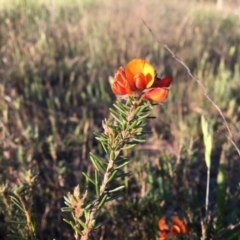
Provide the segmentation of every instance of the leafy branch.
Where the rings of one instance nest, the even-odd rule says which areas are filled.
[[[88,239],[90,232],[94,229],[96,217],[103,205],[108,201],[114,200],[121,195],[121,190],[126,186],[122,185],[112,188],[110,184],[112,182],[117,178],[126,176],[129,173],[124,173],[120,171],[124,166],[128,165],[130,161],[125,158],[121,154],[122,150],[131,150],[137,143],[146,141],[144,137],[147,132],[143,132],[143,128],[146,124],[146,121],[150,116],[151,105],[140,98],[136,99],[129,97],[125,103],[125,104],[117,101],[114,105],[114,108],[110,109],[111,115],[114,120],[104,120],[102,124],[103,125],[104,133],[96,134],[96,138],[101,144],[109,159],[106,160],[90,152],[90,159],[95,168],[95,178],[93,178],[87,174],[83,173],[87,181],[95,186],[96,199],[92,201],[87,200],[87,190],[81,199],[79,193],[79,188],[76,188],[73,195],[69,193],[67,197],[65,197],[65,203],[68,207],[63,208],[62,211],[71,212],[74,220],[74,223],[65,219],[65,221],[71,225],[75,231],[75,238],[83,240]]]

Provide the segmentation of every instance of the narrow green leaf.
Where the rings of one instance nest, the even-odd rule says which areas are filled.
[[[137,122],[135,119],[128,127],[127,130],[136,128]]]
[[[98,175],[97,171],[95,169],[95,181],[96,185],[95,183],[95,189],[97,197],[99,197],[99,191],[100,187],[99,189]]]
[[[22,207],[20,202],[18,201],[19,200],[14,197],[12,195],[11,198],[12,201],[18,208],[24,212],[25,212],[24,208]]]
[[[64,200],[65,205],[66,205],[71,208],[72,208],[72,204],[65,201]]]
[[[110,112],[116,115],[120,114],[119,113],[116,109],[110,108]]]
[[[87,173],[82,172],[82,173],[85,177],[85,178],[95,185],[95,181],[94,180],[90,178],[91,177],[86,174]]]
[[[150,110],[150,108],[148,106],[146,107],[141,111],[144,113],[151,111]]]
[[[68,197],[64,196],[63,196],[65,203],[71,203],[71,202]]]
[[[115,164],[118,165],[120,165],[126,162],[127,160],[127,158],[122,156],[120,157],[119,157],[115,160]]]
[[[74,195],[70,195],[70,200],[71,198],[73,202],[74,201],[76,203],[78,203],[78,200]]]
[[[102,223],[98,223],[95,227],[94,225],[94,230],[96,230],[97,229],[103,225]]]
[[[115,160],[115,151],[111,151],[110,154],[110,158],[111,160]]]
[[[152,115],[150,114],[152,113],[148,113],[144,115],[138,117],[138,120],[142,120],[147,118]]]
[[[121,185],[123,186],[120,186],[114,189],[110,190],[108,190],[109,193],[116,192],[121,190],[126,187],[124,186],[126,185]]]
[[[122,173],[115,176],[115,178],[119,178],[119,177],[123,178],[128,176],[132,176],[131,175],[130,171],[129,173]]]
[[[143,123],[142,121],[138,119],[136,122],[135,128],[137,128],[142,127]]]
[[[100,162],[99,162],[97,157],[93,154],[90,153],[90,159],[96,169],[100,172],[104,174],[104,172],[105,172],[103,167]]]
[[[123,150],[128,150],[133,148],[137,145],[135,144],[127,144],[129,145],[125,145],[122,149]]]
[[[110,113],[113,118],[118,122],[121,123],[122,121],[121,117],[120,119],[118,115],[115,115],[115,114],[111,112],[112,113]]]
[[[94,133],[94,134],[96,137],[101,138],[107,140],[108,139],[108,135],[107,135],[103,133]]]
[[[128,161],[124,162],[124,163],[120,165],[115,167],[114,169],[118,169],[117,170],[121,168],[122,168],[130,163],[130,161]]]
[[[87,225],[79,218],[77,220],[84,229],[87,229]]]
[[[107,142],[109,140],[98,137],[96,137],[94,138],[100,142]]]
[[[88,220],[89,220],[90,216],[90,212],[88,210],[87,212],[85,208],[83,211],[85,219]]]
[[[141,107],[136,107],[138,108],[134,111],[133,115],[134,113],[134,116],[139,116],[140,114],[139,113],[143,110],[143,106],[139,106]]]
[[[72,221],[68,220],[64,218],[63,217],[63,221],[67,223],[73,227],[74,226]]]
[[[129,112],[130,108],[130,106],[128,106],[128,105],[118,101],[119,102],[116,102],[117,105],[121,108],[123,108],[121,109],[127,112]]]
[[[76,232],[80,235],[82,236],[82,233],[80,229],[78,229],[78,227],[73,225],[72,227],[74,230]]]
[[[98,161],[104,164],[107,164],[107,161],[104,159],[103,159],[96,155],[91,152],[90,151],[89,155]]]
[[[108,127],[109,128],[114,132],[116,132],[118,128],[118,126],[113,125],[109,124]]]
[[[118,171],[117,170],[113,170],[113,171],[110,175],[108,181],[108,183],[113,180],[116,175]]]
[[[105,146],[105,143],[100,141],[101,144],[106,154],[107,152],[108,154],[108,151],[106,147],[107,143]]]
[[[98,206],[98,210],[99,209],[103,206],[106,201],[108,195],[106,193],[102,198]]]
[[[126,129],[127,125],[127,122],[126,121],[122,121],[121,124],[121,129]]]
[[[8,220],[8,223],[10,223],[22,225],[26,225],[26,221],[19,221],[15,220],[17,221],[12,220]]]
[[[133,138],[133,140],[138,142],[142,143],[146,142],[146,139],[139,139]]]
[[[128,112],[125,111],[127,110],[124,110],[116,104],[113,104],[114,107],[121,113],[126,116],[127,116]]]
[[[85,210],[87,210],[91,208],[93,204],[94,203],[92,203],[88,204],[86,207],[85,205]]]
[[[127,157],[122,155],[118,156],[118,157],[115,162],[117,163],[120,162],[127,160]]]
[[[107,198],[106,202],[114,200],[121,196],[123,193],[122,192],[118,192],[116,193],[112,196],[111,196],[108,198]]]
[[[73,208],[71,207],[64,207],[60,209],[62,210],[60,211],[65,212],[72,212]]]

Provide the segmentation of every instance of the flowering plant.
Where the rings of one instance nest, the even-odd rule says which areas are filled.
[[[131,162],[122,155],[122,150],[130,150],[138,143],[145,141],[146,132],[143,131],[147,119],[151,117],[151,102],[160,103],[167,97],[172,79],[171,77],[166,77],[162,79],[158,78],[152,65],[143,59],[134,59],[127,64],[126,68],[120,67],[115,75],[111,90],[117,95],[127,96],[120,101],[117,101],[110,110],[113,120],[105,119],[102,124],[105,133],[96,134],[96,139],[100,141],[107,157],[103,158],[90,152],[90,159],[95,168],[93,177],[84,172],[83,175],[88,183],[94,185],[96,197],[94,199],[90,199],[87,189],[81,196],[79,187],[76,187],[73,194],[69,193],[65,200],[66,207],[61,211],[71,212],[74,220],[64,220],[71,225],[75,232],[75,239],[88,240],[92,230],[96,228],[96,219],[100,210],[106,202],[117,198],[122,194],[121,190],[126,186],[122,185],[112,188],[110,183],[119,177],[127,176],[129,174],[123,172],[122,168]]]

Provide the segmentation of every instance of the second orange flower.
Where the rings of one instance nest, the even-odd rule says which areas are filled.
[[[169,237],[178,236],[184,234],[186,234],[188,231],[187,226],[184,221],[183,221],[179,218],[176,216],[172,216],[171,218],[171,222],[170,227],[167,223],[165,218],[161,218],[158,223],[160,232],[160,239],[158,240],[165,240]]]

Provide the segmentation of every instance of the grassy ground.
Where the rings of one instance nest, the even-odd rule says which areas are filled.
[[[165,43],[185,62],[206,87],[208,93],[223,112],[232,132],[234,140],[239,147],[240,139],[240,97],[239,93],[240,85],[240,12],[238,1],[224,1],[222,9],[218,11],[215,3],[200,1],[141,1],[100,1],[96,0],[74,1],[6,1],[0,0],[0,160],[1,206],[0,236],[5,235],[7,226],[7,232],[12,234],[6,239],[13,239],[13,235],[21,236],[27,239],[23,214],[20,210],[13,206],[7,196],[8,191],[19,191],[29,203],[35,222],[38,239],[73,239],[73,231],[62,220],[64,216],[59,209],[63,206],[63,196],[80,182],[80,186],[84,187],[82,171],[91,171],[88,156],[89,150],[104,154],[92,133],[102,131],[101,122],[109,114],[108,110],[115,98],[111,92],[108,80],[121,65],[125,66],[128,61],[137,57],[145,58],[153,64],[160,76],[172,75],[174,79],[168,99],[164,104],[154,108],[153,114],[157,118],[150,121],[148,127],[153,133],[146,144],[137,147],[131,154],[132,163],[130,167],[132,176],[124,180],[126,187],[125,195],[116,202],[109,204],[99,217],[98,221],[105,224],[96,232],[95,239],[157,239],[158,232],[157,223],[159,218],[173,212],[184,215],[188,219],[191,239],[200,239],[202,232],[201,223],[208,223],[206,228],[208,239],[239,239],[240,229],[232,226],[240,222],[240,182],[239,178],[240,170],[239,154],[228,139],[228,133],[219,114],[210,102],[204,96],[200,87],[189,76],[186,71],[162,46],[157,43],[142,22],[142,18],[154,32],[161,42]],[[205,151],[201,121],[202,115],[207,120],[213,135],[213,147],[211,153],[212,163],[210,185],[210,214],[205,215],[206,176]],[[37,175],[37,183],[34,179],[32,175]]]

